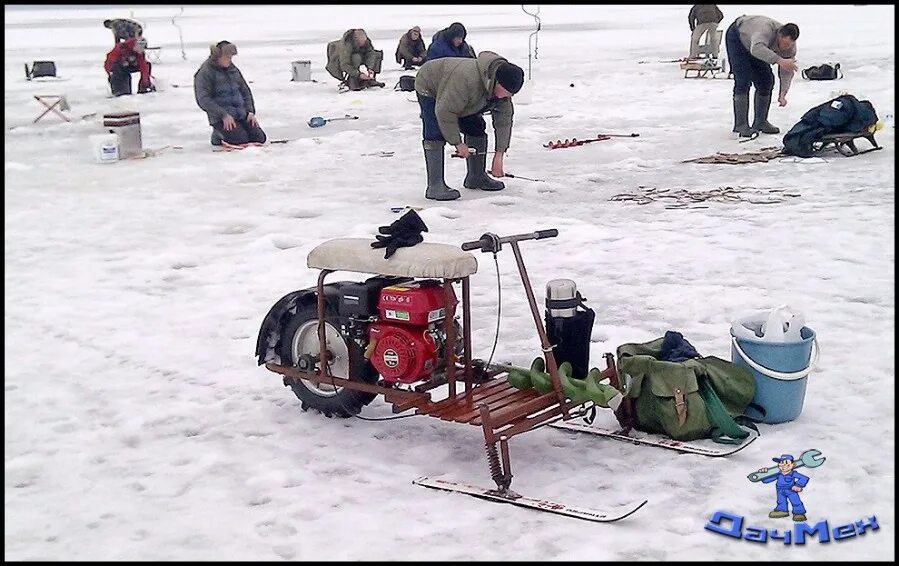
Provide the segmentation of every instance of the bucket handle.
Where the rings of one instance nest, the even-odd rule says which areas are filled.
[[[817,364],[819,357],[819,348],[817,342],[817,337],[813,338],[811,361],[808,367],[798,372],[788,373],[778,372],[764,367],[758,364],[745,354],[737,342],[736,337],[732,337],[732,342],[735,349],[740,356],[751,368],[768,377],[783,380],[795,380],[807,377]]]

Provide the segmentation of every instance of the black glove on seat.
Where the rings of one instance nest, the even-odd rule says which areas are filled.
[[[379,226],[380,235],[376,235],[376,241],[371,243],[371,248],[386,248],[385,259],[389,259],[400,247],[411,247],[423,241],[422,232],[427,232],[428,228],[414,210],[411,210],[388,226]],[[387,234],[386,237],[380,234]]]

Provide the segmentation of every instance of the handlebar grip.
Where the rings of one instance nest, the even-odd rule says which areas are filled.
[[[558,236],[558,229],[548,229],[546,230],[541,230],[536,232],[536,238],[537,240],[546,238],[550,238]]]
[[[482,243],[479,239],[479,241],[468,242],[464,242],[461,246],[461,250],[468,251],[478,249],[482,247]]]

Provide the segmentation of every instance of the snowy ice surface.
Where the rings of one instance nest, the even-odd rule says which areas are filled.
[[[683,159],[781,144],[778,135],[739,145],[733,136],[730,80],[685,80],[673,60],[687,53],[686,6],[544,6],[532,81],[519,96],[506,172],[544,179],[546,183],[507,179],[503,193],[478,193],[461,188],[464,163],[447,159],[447,183],[463,191],[461,201],[428,202],[415,95],[390,89],[402,73],[392,59],[397,37],[418,24],[426,36],[456,20],[464,22],[476,50],[493,50],[528,69],[528,39],[535,22],[516,6],[187,6],[180,18],[187,60],[182,60],[172,6],[5,10],[5,557],[9,559],[232,559],[845,560],[894,559],[895,301],[894,6],[723,6],[726,25],[745,12],[799,23],[799,66],[840,61],[846,76],[839,82],[794,81],[786,108],[771,107],[771,120],[785,132],[810,108],[845,90],[873,103],[886,126],[877,136],[884,150],[859,157],[740,165],[682,164]],[[804,412],[794,423],[762,427],[762,438],[741,453],[724,460],[682,455],[544,428],[512,440],[513,490],[597,509],[647,498],[650,504],[624,522],[600,525],[416,487],[410,480],[426,474],[490,485],[480,429],[423,417],[387,422],[330,419],[300,411],[298,399],[253,357],[258,327],[271,305],[287,292],[315,284],[304,258],[312,247],[333,237],[370,237],[404,205],[425,206],[426,241],[458,244],[488,231],[504,234],[556,227],[560,237],[521,246],[539,298],[548,279],[572,277],[597,313],[592,349],[594,366],[621,343],[648,340],[678,329],[704,354],[730,359],[729,320],[744,312],[786,303],[803,312],[820,339],[821,361],[809,380]],[[875,514],[882,528],[848,540],[790,548],[777,541],[756,545],[702,529],[715,509],[742,514],[750,527],[791,528],[790,519],[768,520],[775,488],[747,482],[746,476],[784,452],[798,453],[816,447],[828,457],[803,494],[810,521],[828,520],[831,528]],[[235,62],[252,85],[261,124],[271,137],[297,141],[230,154],[210,152],[207,119],[193,101],[192,76],[212,43],[224,38],[239,45]],[[101,62],[112,43],[102,19],[132,15],[145,23],[150,44],[163,46],[156,94],[110,99]],[[340,94],[324,70],[326,42],[351,27],[365,27],[385,55],[383,91]],[[709,203],[708,208],[678,209],[608,200],[641,187],[700,190],[731,186],[794,190],[802,195],[781,204]],[[526,365],[540,349],[510,251],[502,252],[503,318],[496,358]],[[88,136],[102,131],[100,115],[119,109],[140,111],[145,148],[181,145],[146,160],[96,164]],[[488,356],[494,332],[496,292],[491,258],[479,255],[480,273],[472,278],[474,355]],[[32,125],[40,109],[32,94],[67,94],[75,121],[67,125],[52,115]],[[641,135],[550,152],[540,146],[551,139],[591,136],[600,130]],[[24,81],[22,63],[45,59],[56,61],[62,81]],[[290,61],[310,58],[316,83],[290,83]],[[347,114],[361,118],[311,130],[307,119]],[[390,407],[378,398],[362,414],[388,416]],[[391,150],[394,157],[361,156]]]

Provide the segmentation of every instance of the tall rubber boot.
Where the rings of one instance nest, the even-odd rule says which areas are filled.
[[[752,137],[753,131],[748,124],[749,104],[749,93],[737,94],[733,95],[734,117],[734,126],[733,131],[739,134],[739,137]]]
[[[423,140],[422,144],[424,149],[427,177],[427,181],[426,198],[440,201],[460,199],[460,192],[447,186],[444,180],[444,141]]]
[[[765,134],[776,134],[780,133],[780,129],[768,122],[767,119],[771,102],[771,95],[762,95],[756,91],[754,98],[754,120],[752,129]]]
[[[465,135],[464,140],[468,147],[477,150],[475,155],[466,159],[467,170],[467,174],[463,183],[464,187],[471,189],[478,189],[488,191],[498,191],[504,189],[505,186],[503,182],[492,179],[486,174],[487,146],[487,136],[477,137]]]

